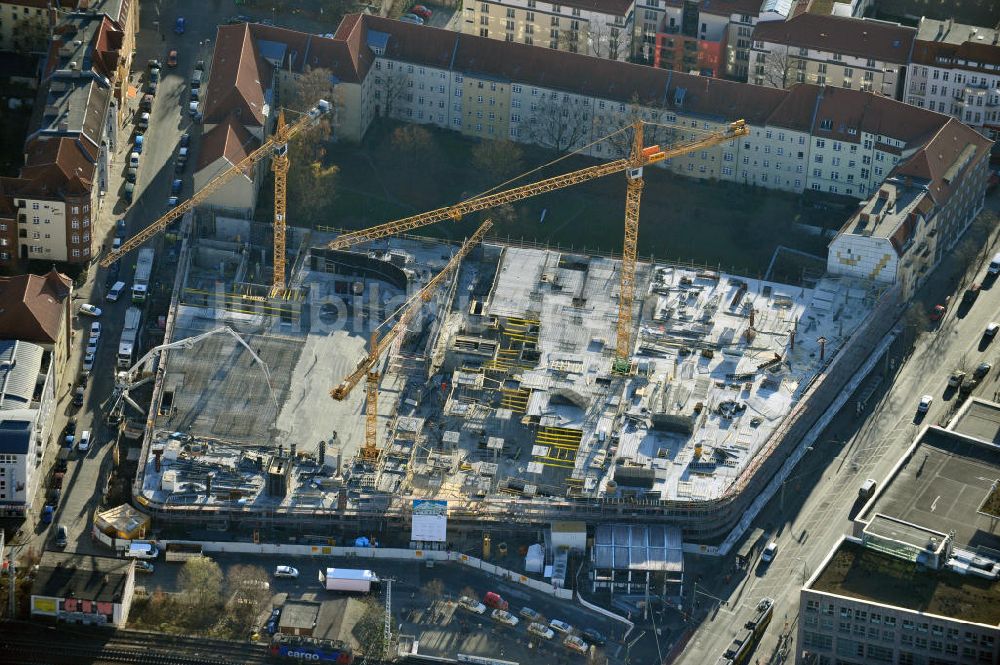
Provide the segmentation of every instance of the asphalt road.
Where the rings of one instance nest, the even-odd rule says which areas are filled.
[[[861,387],[791,474],[783,496],[778,492],[753,526],[763,528],[779,546],[775,561],[768,565],[757,559],[729,585],[705,574],[693,616],[704,618],[676,663],[695,664],[716,662],[763,596],[777,600],[774,619],[753,656],[762,663],[771,662],[784,635],[796,636],[799,590],[841,536],[849,531],[850,518],[858,508],[857,491],[866,478],[883,479],[923,425],[945,421],[957,400],[945,387],[950,370],[962,363],[971,370],[981,361],[993,362],[994,368],[973,394],[992,399],[1000,386],[1000,343],[982,344],[985,325],[998,317],[1000,309],[1000,284],[985,290],[964,318],[957,318],[954,304],[939,325],[928,324],[907,359],[900,343],[895,344]],[[878,380],[882,382],[859,417],[856,409],[858,393]],[[955,267],[943,266],[931,281],[924,298],[933,303],[944,298],[935,292],[935,280]],[[986,263],[977,263],[967,281],[980,281],[994,249],[983,253]],[[929,412],[921,419],[915,409],[923,394],[935,397]],[[730,570],[732,558],[713,564],[718,569]],[[794,644],[788,656],[794,660]],[[951,301],[958,303],[960,292]]]
[[[130,101],[136,112],[148,78],[146,63],[151,57],[163,62],[162,79],[154,101],[138,173],[134,203],[130,207],[120,198],[132,144],[131,125],[119,131],[119,151],[113,156],[108,189],[96,223],[97,239],[110,248],[118,218],[125,218],[128,236],[143,228],[165,212],[173,178],[183,179],[182,197],[190,196],[200,140],[201,126],[193,123],[187,112],[189,93],[188,81],[197,61],[210,59],[217,24],[234,13],[232,5],[215,0],[207,5],[189,0],[168,1],[144,7],[131,80],[139,95]],[[53,437],[45,456],[45,470],[55,460],[67,419],[76,418],[77,432],[92,431],[92,449],[84,455],[74,450],[71,454],[60,500],[51,528],[36,524],[47,489],[41,486],[34,508],[17,542],[26,548],[51,549],[56,525],[65,524],[69,533],[68,551],[108,554],[103,547],[95,545],[88,535],[112,470],[111,442],[116,433],[104,425],[102,405],[112,392],[117,349],[125,311],[131,304],[127,291],[115,304],[106,300],[108,270],[91,265],[87,282],[74,292],[74,337],[64,384],[57,387]],[[77,383],[92,318],[76,315],[81,302],[90,302],[101,308],[102,336],[82,409],[71,406],[71,379]],[[183,175],[173,174],[180,135],[186,132],[192,133],[191,155]],[[123,258],[116,278],[131,286],[135,255]],[[173,32],[175,17],[188,15],[186,34],[178,35]],[[173,48],[178,50],[178,66],[166,68],[167,53]],[[165,34],[156,28],[158,8]]]
[[[337,593],[326,591],[317,580],[320,567],[370,568],[384,579],[393,578],[392,607],[397,626],[402,633],[416,636],[424,653],[452,658],[459,653],[496,657],[523,663],[537,662],[543,655],[550,663],[582,662],[583,658],[567,650],[557,638],[549,642],[528,639],[526,619],[514,628],[504,627],[491,620],[488,614],[483,616],[456,609],[445,599],[457,599],[468,587],[480,600],[487,591],[499,592],[509,603],[514,614],[527,605],[549,619],[562,619],[578,629],[595,628],[610,639],[600,653],[607,656],[611,663],[625,663],[626,648],[621,641],[624,626],[587,610],[575,602],[562,601],[520,585],[507,583],[475,570],[456,564],[438,564],[428,568],[425,563],[376,560],[339,559],[329,557],[261,556],[221,554],[212,556],[225,571],[233,565],[258,565],[271,573],[276,565],[289,565],[299,569],[299,579],[271,579],[272,601],[277,607],[290,598],[320,601],[337,597]],[[177,579],[182,563],[168,563],[162,560],[155,562],[155,573],[137,578],[137,585],[169,591],[178,590]],[[424,584],[436,579],[444,583],[444,596],[436,602],[423,592]],[[632,650],[632,662],[653,662],[656,654],[637,647]]]

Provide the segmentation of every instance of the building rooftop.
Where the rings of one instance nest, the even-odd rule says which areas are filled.
[[[35,398],[34,394],[41,370],[45,350],[36,344],[14,340],[2,340],[0,344],[0,411],[27,409],[31,407]]]
[[[60,338],[64,322],[65,300],[70,296],[71,282],[68,277],[53,270],[44,276],[27,274],[0,278],[0,339],[14,339],[43,344],[52,344]]]
[[[1000,551],[1000,539],[990,518],[980,513],[980,508],[991,491],[994,481],[1000,477],[1000,450],[996,445],[980,442],[966,434],[931,426],[925,431],[892,478],[887,481],[875,498],[856,519],[867,523],[878,515],[884,515],[945,534],[953,533],[956,545],[973,549],[985,547]],[[982,413],[985,408],[970,401],[961,418],[968,425],[973,417],[968,414]]]
[[[598,525],[595,531],[592,561],[595,568],[621,570],[666,571],[681,571],[683,566],[683,558],[681,529],[656,525],[605,525]]]
[[[996,403],[971,397],[967,404],[950,424],[949,429],[961,435],[1000,446],[1000,406]]]
[[[307,629],[311,631],[315,626],[321,605],[319,602],[300,600],[288,600],[283,604],[279,627],[283,632],[298,629]]]
[[[920,21],[917,34],[917,40],[955,45],[969,44],[970,46],[979,45],[992,48],[984,48],[980,50],[983,55],[992,53],[994,57],[994,62],[1000,62],[1000,49],[998,45],[1000,41],[1000,29],[996,28],[984,27],[960,23],[952,20],[938,20],[924,16]]]
[[[935,570],[926,569],[884,553],[872,550],[850,540],[843,539],[822,570],[817,573],[808,586],[812,590],[819,591],[966,621],[994,626],[1000,624],[1000,582],[970,575],[963,575],[949,569]]]
[[[41,596],[114,603],[121,602],[129,577],[132,573],[133,560],[71,553],[45,551],[42,555],[36,576],[32,584],[31,595]]]
[[[26,455],[29,451],[33,427],[38,415],[37,410],[23,409],[4,411],[0,417],[0,454]]]

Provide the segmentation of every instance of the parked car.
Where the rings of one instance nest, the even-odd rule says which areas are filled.
[[[401,20],[419,25],[424,25],[424,19],[414,14],[410,13],[402,16],[400,20]]]
[[[146,112],[141,113],[137,122],[137,128],[144,130],[148,129],[150,121],[150,113]]]
[[[123,189],[123,198],[126,203],[130,204],[133,202],[135,186],[135,182],[126,182]]]
[[[91,337],[99,337],[101,333],[101,325],[99,321],[95,321],[91,323],[90,334]]]
[[[493,620],[510,627],[514,627],[518,625],[519,619],[506,610],[494,609],[490,615]]]
[[[184,34],[186,27],[186,21],[185,17],[177,17],[174,30],[177,35]]]
[[[922,414],[927,413],[933,401],[933,397],[930,395],[923,395],[918,403],[917,412]]]
[[[140,103],[140,111],[144,111],[147,112],[151,111],[152,106],[154,98],[152,94],[144,94],[142,99]]]
[[[140,161],[140,153],[133,151],[129,157],[129,167],[133,167],[138,168]]]
[[[96,317],[101,317],[102,311],[100,308],[88,303],[80,304],[79,313],[83,314]]]
[[[144,134],[137,134],[135,137],[134,148],[134,152],[141,155],[143,150],[144,140]]]
[[[472,598],[463,595],[459,600],[459,606],[466,610],[481,615],[486,613],[486,606]]]
[[[534,622],[539,622],[543,620],[543,617],[540,613],[529,607],[522,607],[519,613],[521,617]]]
[[[189,147],[190,141],[190,137],[191,139],[190,133],[185,133],[180,137],[180,141],[179,143],[180,147],[185,148]]]
[[[172,209],[176,207],[179,202],[179,197],[175,196],[168,197],[167,205],[168,209]]]
[[[195,117],[199,114],[199,103],[196,101],[190,101],[188,105],[188,111],[190,116]]]
[[[137,167],[133,167],[129,166],[126,172],[126,182],[134,184],[137,180],[137,171],[138,171]]]
[[[174,170],[175,174],[180,174],[184,172],[186,165],[186,161],[178,159],[175,161]]]
[[[87,353],[84,358],[82,366],[82,370],[84,374],[88,373],[92,371],[95,359],[96,353]]]
[[[180,194],[182,189],[183,183],[181,179],[173,179],[171,185],[171,194],[175,196]]]
[[[497,593],[489,590],[484,596],[483,603],[489,607],[494,609],[507,610],[510,604]]]
[[[74,444],[75,438],[76,423],[75,419],[69,420],[64,428],[62,433],[64,444],[70,447]]]
[[[72,405],[76,407],[80,407],[84,404],[85,396],[85,387],[79,384],[75,389],[73,398]]]
[[[140,572],[150,574],[154,573],[155,569],[154,565],[147,561],[140,560],[136,560],[135,564],[136,572]]]
[[[151,70],[154,69],[160,69],[161,65],[160,61],[156,59],[149,59],[147,62],[147,68]]]
[[[64,525],[58,525],[54,543],[57,548],[64,549],[68,546],[68,528]]]
[[[430,19],[433,13],[432,10],[428,9],[426,6],[417,4],[411,8],[410,13],[414,14],[419,17],[425,20],[425,21]]]
[[[577,636],[570,635],[565,638],[562,644],[567,648],[578,653],[585,654],[589,649],[589,645],[584,640]]]
[[[299,571],[293,567],[285,565],[280,565],[275,568],[274,577],[281,578],[296,579],[299,575]]]
[[[172,68],[177,66],[178,62],[178,54],[177,50],[171,50],[168,54],[166,62],[167,66]]]
[[[556,619],[551,619],[548,624],[551,629],[557,632],[564,634],[570,634],[573,629],[571,625],[563,621]]]
[[[549,640],[553,639],[555,635],[553,630],[540,623],[531,623],[526,630],[531,634],[544,639]]]
[[[190,90],[190,98],[189,96],[190,101],[197,102],[200,98],[200,89],[195,88]]]
[[[772,541],[765,547],[761,557],[762,561],[766,563],[770,563],[775,558],[777,551],[778,547],[776,542]]]
[[[77,445],[78,450],[81,452],[85,452],[89,451],[91,440],[91,430],[84,430],[80,435]]]
[[[278,630],[281,612],[281,608],[274,608],[265,625],[265,629],[269,634],[274,635]]]
[[[974,372],[974,378],[980,379],[984,377],[988,374],[992,367],[991,363],[985,362],[981,362],[976,368]]]
[[[1000,323],[990,322],[987,326],[984,332],[985,337],[990,338],[995,337],[997,333],[1000,328]]]
[[[606,640],[605,636],[594,628],[587,628],[581,631],[581,635],[592,644],[599,646],[603,646],[606,644]]]
[[[205,61],[203,60],[198,60],[195,66],[195,71],[204,71],[205,69]]]
[[[152,79],[147,82],[146,93],[153,96],[157,93],[158,81]]]
[[[149,73],[150,81],[155,83],[159,83],[161,76],[161,71],[158,65],[156,68],[151,68]]]
[[[54,505],[45,505],[42,512],[41,517],[41,522],[43,525],[47,525],[51,523],[54,515]]]

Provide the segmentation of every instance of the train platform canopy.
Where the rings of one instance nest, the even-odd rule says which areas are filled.
[[[642,526],[638,525],[615,524],[596,526],[593,551],[593,564],[597,569],[612,570],[655,571],[680,574],[683,570],[683,558],[681,529],[658,525]]]

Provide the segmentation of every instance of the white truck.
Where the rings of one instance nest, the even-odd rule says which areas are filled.
[[[319,580],[326,590],[360,593],[369,593],[373,584],[379,584],[380,580],[374,572],[369,570],[337,568],[327,568],[319,570]]]
[[[142,310],[136,307],[129,307],[126,311],[124,321],[124,325],[121,336],[118,350],[117,365],[119,369],[128,369],[132,364],[136,347],[142,315]]]
[[[132,299],[134,303],[140,303],[145,301],[148,295],[149,281],[151,275],[155,255],[153,249],[148,247],[140,250],[138,254],[135,272],[132,289]]]

